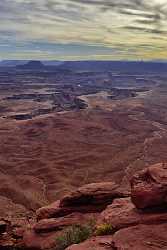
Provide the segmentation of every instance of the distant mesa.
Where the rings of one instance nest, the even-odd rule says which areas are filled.
[[[36,70],[37,68],[37,70],[42,69],[46,66],[40,61],[33,60],[31,61],[30,61],[25,64],[16,66],[17,68],[24,69]]]
[[[0,61],[0,67],[16,67],[18,65],[22,65],[28,62],[28,60],[4,60]]]
[[[27,64],[28,63],[33,60],[1,60],[3,61],[0,61],[0,67],[14,67]],[[43,60],[45,61],[41,61],[45,66],[58,66],[64,63],[63,61],[53,60]],[[34,61],[38,61],[40,60],[34,60]]]

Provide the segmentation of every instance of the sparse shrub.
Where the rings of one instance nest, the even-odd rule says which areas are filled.
[[[93,233],[93,229],[91,225],[82,225],[84,226],[78,225],[73,225],[65,230],[63,235],[57,237],[56,242],[56,249],[54,250],[63,250],[69,246],[73,244],[79,244],[79,243],[84,241],[90,237]]]
[[[113,229],[114,230],[112,225],[107,223],[103,223],[105,224],[102,224],[98,226],[97,227],[95,231],[95,235],[98,236],[109,235],[113,233]]]

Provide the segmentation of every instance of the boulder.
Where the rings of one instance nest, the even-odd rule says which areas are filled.
[[[161,163],[148,167],[146,170],[144,170],[133,176],[131,180],[131,195],[132,201],[135,205],[137,208],[142,209],[156,206],[160,206],[166,204],[167,204],[167,164]]]
[[[65,196],[60,202],[60,207],[73,207],[94,205],[98,208],[99,205],[101,210],[103,208],[108,204],[110,204],[113,200],[115,198],[123,197],[127,196],[127,193],[126,193],[121,190],[120,190],[118,185],[112,182],[103,182],[101,183],[93,183],[85,185],[79,188],[75,191],[70,193],[70,194]]]
[[[132,203],[130,198],[124,198],[120,199],[115,199],[112,204],[107,207],[100,215],[97,222],[97,226],[104,224],[111,224],[115,230],[119,230],[119,229],[123,228],[140,224],[155,224],[160,223],[167,222],[167,211],[162,211],[158,209],[156,210],[152,210],[152,209],[145,211],[141,211],[137,209],[136,208],[133,203]]]
[[[119,186],[112,182],[104,182],[102,183],[94,183],[86,185],[67,195],[61,200],[53,203],[51,205],[44,207],[41,208],[36,211],[37,219],[40,220],[40,219],[55,218],[62,216],[68,215],[68,214],[76,212],[85,213],[92,213],[101,212],[108,204],[112,203],[112,202],[114,198],[125,197],[129,194],[119,189]]]
[[[25,232],[23,236],[23,241],[24,249],[36,249],[38,250],[51,249],[56,246],[56,237],[58,236],[56,232],[53,232],[45,234],[39,234],[35,233],[35,231],[30,229]]]
[[[86,206],[70,207],[61,207],[59,206],[60,202],[61,201],[57,201],[45,207],[43,207],[37,210],[36,213],[37,219],[38,221],[43,219],[56,218],[63,217],[68,215],[72,213],[78,212],[83,213],[87,213],[92,212],[90,213],[95,213],[100,209],[98,209],[94,206]]]
[[[67,209],[64,209],[60,208],[60,201],[57,201],[47,206],[39,208],[36,212],[37,220],[49,218],[52,218],[66,215],[71,212]]]
[[[98,237],[94,237],[90,239],[89,239],[86,241],[79,244],[75,244],[65,249],[68,250],[114,250],[112,241],[112,237],[110,236],[100,236]]]
[[[167,223],[163,223],[165,224],[153,225],[152,226],[146,225],[139,225],[132,227],[122,229],[114,234],[113,239],[113,244],[115,248],[114,249],[124,250],[122,249],[131,250],[159,250],[161,249],[166,250],[167,248],[167,238],[166,234],[167,228]]]
[[[89,223],[95,220],[95,222],[98,215],[99,214],[91,213],[86,214],[78,213],[73,213],[71,214],[63,217],[46,219],[41,220],[34,225],[34,229],[36,233],[47,233],[53,231],[57,231],[62,229],[65,227],[73,225],[79,225]]]

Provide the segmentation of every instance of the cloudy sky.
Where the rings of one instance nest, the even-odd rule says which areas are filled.
[[[69,60],[92,59],[103,59],[107,60],[112,59],[145,60],[152,60],[154,59],[167,60],[167,0],[0,0],[0,59],[58,59]]]

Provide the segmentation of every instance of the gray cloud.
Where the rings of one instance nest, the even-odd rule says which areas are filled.
[[[167,35],[167,31],[163,31],[158,29],[154,29],[141,27],[133,26],[124,26],[125,29],[130,30],[141,31],[149,33],[160,34],[162,34],[165,35],[163,34]]]
[[[147,49],[164,48],[167,35],[167,0],[154,0],[150,1],[146,0],[37,0],[4,0],[0,2],[0,43],[10,43],[12,39],[17,43],[18,41],[25,42],[43,41],[52,44],[62,43],[63,44],[69,44],[92,45],[108,47],[118,47],[120,52],[126,54],[127,50],[135,51],[139,48]],[[125,46],[125,40],[127,44]],[[141,44],[145,42],[145,45]]]

